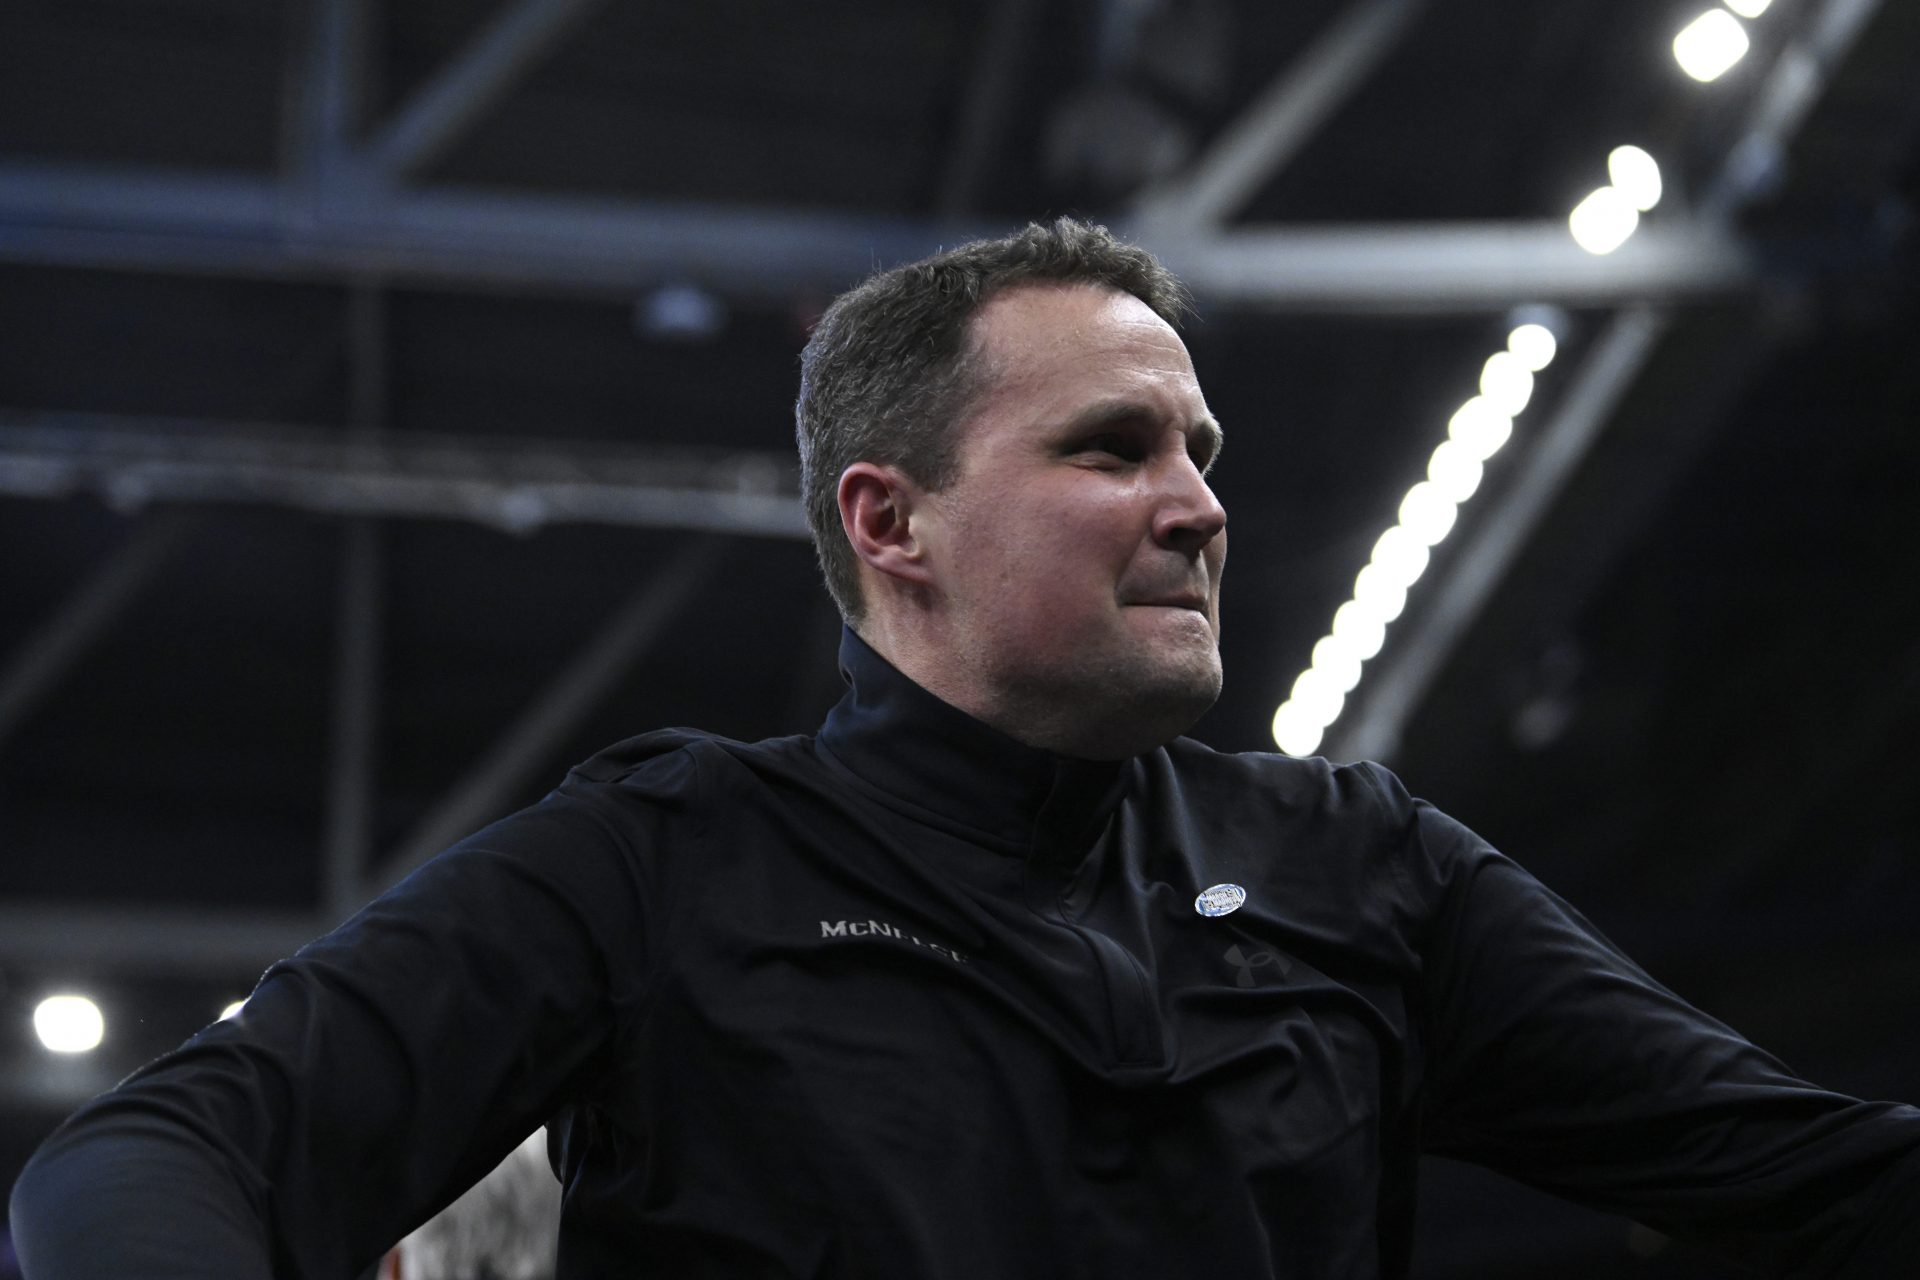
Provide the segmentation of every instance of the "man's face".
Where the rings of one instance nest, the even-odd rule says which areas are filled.
[[[970,332],[982,389],[959,426],[957,478],[926,500],[922,518],[946,619],[941,656],[962,688],[948,699],[1021,739],[1073,755],[1110,759],[1149,749],[1185,731],[1216,699],[1220,690],[1219,589],[1226,549],[1225,513],[1204,478],[1221,443],[1183,343],[1168,324],[1132,295],[1083,283],[1016,287],[989,300],[975,315]]]

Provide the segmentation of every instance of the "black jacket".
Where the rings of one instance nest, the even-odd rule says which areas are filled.
[[[1450,1154],[1782,1270],[1893,1276],[1920,1248],[1920,1112],[1823,1093],[1650,979],[1540,883],[1375,767],[1213,752],[1187,739],[1119,764],[1066,760],[1015,743],[924,692],[849,634],[841,655],[853,686],[818,735],[745,744],[674,730],[625,742],[581,766],[546,800],[467,839],[340,928],[269,971],[245,1008],[87,1107],[45,1146],[17,1192],[15,1226],[29,1278],[349,1276],[547,1120],[566,1192],[559,1275],[585,1277],[1374,1277],[1407,1273],[1417,1154]]]

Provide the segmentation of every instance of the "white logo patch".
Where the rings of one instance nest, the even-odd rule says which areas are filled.
[[[1197,912],[1206,917],[1219,917],[1229,914],[1243,905],[1247,898],[1247,890],[1233,883],[1221,883],[1206,889],[1196,897],[1194,905]]]

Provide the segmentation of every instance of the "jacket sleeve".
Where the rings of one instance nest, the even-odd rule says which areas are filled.
[[[330,1277],[358,1274],[396,1240],[472,1184],[549,1115],[591,1085],[610,1048],[635,1024],[649,974],[649,838],[662,838],[694,767],[684,751],[652,765],[644,786],[626,789],[640,818],[613,822],[596,805],[556,795],[461,842],[333,932],[269,969],[239,1015],[209,1028],[82,1108],[43,1145],[15,1186],[11,1220],[23,1269],[29,1280]]]
[[[1904,1274],[1920,1251],[1920,1112],[1897,1104],[1863,1102],[1820,1089],[1653,980],[1568,904],[1472,833],[1423,803],[1408,801],[1388,776],[1389,803],[1400,809],[1412,852],[1407,864],[1431,910],[1423,950],[1428,1054],[1423,1143],[1429,1151],[1486,1165],[1544,1190],[1645,1223],[1777,1275],[1876,1277]]]

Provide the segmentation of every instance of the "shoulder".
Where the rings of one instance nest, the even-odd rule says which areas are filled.
[[[602,749],[570,770],[566,781],[617,785],[630,779],[654,777],[694,767],[693,751],[714,740],[714,735],[688,728],[666,728],[629,738]]]
[[[1268,752],[1222,753],[1191,739],[1179,738],[1147,759],[1149,778],[1158,774],[1165,784],[1177,788],[1193,800],[1215,803],[1229,812],[1269,813],[1289,819],[1366,827],[1382,831],[1403,830],[1413,823],[1419,805],[1393,773],[1370,760],[1338,765],[1321,757],[1299,758]]]
[[[547,800],[551,804],[582,807],[602,815],[647,813],[657,817],[679,813],[696,819],[745,791],[756,790],[772,777],[802,767],[812,756],[812,738],[799,736],[743,742],[698,729],[679,727],[656,730],[610,745],[574,767]]]
[[[808,736],[795,736],[743,742],[695,728],[675,727],[651,731],[610,745],[573,768],[568,776],[594,782],[614,783],[672,772],[676,768],[692,768],[703,762],[711,764],[730,758],[753,764],[771,765],[788,758],[807,753],[813,740]]]
[[[1349,905],[1368,902],[1401,916],[1429,914],[1450,889],[1495,855],[1476,834],[1409,792],[1393,772],[1369,760],[1345,764],[1259,752],[1222,753],[1182,738],[1147,759],[1150,789],[1180,813],[1180,828],[1215,846],[1234,849],[1271,871]]]

